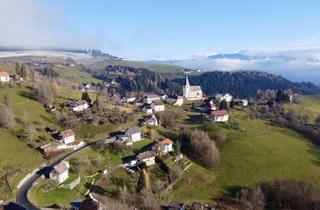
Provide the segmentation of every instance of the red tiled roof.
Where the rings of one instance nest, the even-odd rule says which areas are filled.
[[[146,159],[152,157],[156,157],[156,153],[153,151],[149,151],[145,152],[139,153],[138,158],[140,160]]]
[[[61,174],[68,170],[69,169],[66,163],[64,162],[59,163],[58,165],[54,166],[54,170],[59,174]]]
[[[75,134],[73,130],[71,129],[67,129],[69,130],[62,131],[60,132],[60,136],[63,138],[67,138],[68,137],[76,135]]]
[[[0,76],[3,77],[9,77],[9,76],[8,72],[4,71],[0,71]]]
[[[223,116],[228,115],[228,112],[225,110],[217,110],[219,111],[215,111],[211,112],[211,115],[216,116]]]
[[[167,138],[163,140],[162,139],[161,144],[165,144],[168,145],[173,143],[171,139]]]

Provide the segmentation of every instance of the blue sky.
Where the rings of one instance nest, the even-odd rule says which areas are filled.
[[[33,11],[20,14],[20,19],[27,19],[33,27],[30,33],[30,39],[37,40],[39,45],[62,45],[66,47],[95,47],[120,57],[142,60],[149,59],[159,59],[188,58],[194,55],[236,51],[244,49],[277,48],[314,43],[317,44],[320,36],[320,1],[312,0],[305,1],[285,0],[233,0],[227,1],[201,0],[197,1],[185,0],[142,0],[132,1],[116,0],[112,1],[102,0],[60,0],[56,1],[46,0],[4,0],[9,8],[22,7],[20,12],[27,9],[22,6],[29,4],[42,11],[41,17],[29,17]],[[0,35],[0,43],[21,43],[10,41],[11,36],[8,32],[8,42],[5,35]],[[24,28],[21,22],[21,33],[28,35],[28,28]],[[31,45],[26,38],[20,42],[27,45]],[[19,8],[14,10],[19,14]],[[0,24],[5,24],[3,20]],[[8,26],[8,30],[12,29]],[[16,27],[14,31],[18,31]]]

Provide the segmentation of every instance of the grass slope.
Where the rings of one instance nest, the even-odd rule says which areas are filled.
[[[291,103],[285,105],[286,110],[292,109],[299,113],[301,115],[308,115],[309,117],[309,123],[315,124],[314,123],[317,116],[320,116],[320,96],[298,96],[302,99],[302,103],[300,104]]]
[[[230,138],[221,149],[221,163],[219,167],[216,171],[210,171],[194,163],[190,170],[188,170],[181,180],[175,186],[170,197],[177,200],[191,201],[196,200],[210,202],[213,197],[227,194],[233,189],[240,187],[251,186],[261,181],[267,181],[279,178],[300,179],[305,179],[313,182],[319,184],[320,169],[319,164],[320,150],[313,145],[308,140],[294,132],[287,129],[271,126],[268,122],[260,120],[252,120],[246,119],[244,113],[234,112],[232,117],[239,122],[243,131],[224,129]]]

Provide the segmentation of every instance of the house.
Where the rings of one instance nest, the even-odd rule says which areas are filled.
[[[53,167],[53,170],[50,172],[49,177],[50,179],[55,180],[60,184],[64,182],[67,178],[68,180],[69,175],[68,173],[70,166],[68,162],[63,161]]]
[[[130,156],[123,158],[122,157],[122,161],[124,165],[124,166],[129,167],[133,167],[137,165],[138,164],[138,160],[136,155],[132,156]]]
[[[5,71],[0,71],[0,81],[1,83],[5,83],[10,81],[10,78],[9,74]]]
[[[130,96],[126,98],[126,102],[128,103],[132,103],[136,101],[136,97],[132,96]]]
[[[151,104],[152,102],[160,100],[160,97],[157,95],[148,95],[144,97],[144,103]]]
[[[153,110],[153,111],[157,112],[161,112],[165,110],[165,106],[163,102],[164,101],[158,100],[156,101],[154,101],[151,105],[151,106]]]
[[[138,127],[136,125],[135,127],[129,128],[125,131],[124,139],[125,138],[127,142],[127,145],[130,145],[141,140],[141,133]]]
[[[223,101],[224,100],[229,103],[232,101],[233,97],[231,94],[227,93],[225,94],[217,94],[215,95],[215,99],[219,101]]]
[[[249,103],[247,99],[234,99],[234,101],[235,105],[244,107],[248,106],[248,102]]]
[[[153,110],[151,105],[147,104],[143,106],[142,109],[143,112],[149,115],[153,113]]]
[[[168,154],[168,153],[173,151],[173,143],[171,139],[167,138],[163,140],[159,142],[158,142],[154,145],[153,150],[157,152],[155,153],[158,155],[164,155]]]
[[[74,142],[75,140],[75,134],[73,130],[71,129],[67,129],[69,130],[61,131],[59,134],[59,138],[63,143],[64,144],[69,144]]]
[[[183,96],[188,100],[201,100],[203,96],[203,92],[202,91],[201,86],[190,86],[189,81],[187,76],[186,79],[186,83],[183,87]]]
[[[209,120],[215,122],[227,122],[229,119],[229,115],[227,111],[225,110],[220,110],[216,111],[212,111],[209,115]]]
[[[137,157],[137,158],[139,162],[140,163],[144,163],[148,166],[154,165],[155,164],[155,160],[156,156],[157,156],[155,151],[148,151],[140,153],[139,153]]]
[[[212,100],[208,99],[204,101],[202,105],[198,107],[200,111],[205,112],[211,112],[217,110],[216,103],[211,99]]]
[[[176,101],[174,104],[174,106],[182,106],[184,101],[183,98],[183,96],[177,96]]]
[[[75,112],[81,112],[87,109],[88,107],[89,109],[89,105],[87,101],[83,100],[79,100],[79,101],[72,102],[68,104],[68,108]]]
[[[167,210],[185,210],[185,204],[182,202],[175,201],[171,201],[169,205],[167,206]]]
[[[154,126],[158,126],[158,121],[155,115],[153,115],[150,117],[145,119],[144,123],[145,125]]]

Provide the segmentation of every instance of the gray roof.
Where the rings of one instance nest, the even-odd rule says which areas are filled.
[[[201,86],[190,86],[190,91],[201,91]]]
[[[140,131],[139,127],[135,126],[135,127],[128,128],[125,132],[126,135],[132,135],[136,133],[140,133]]]

